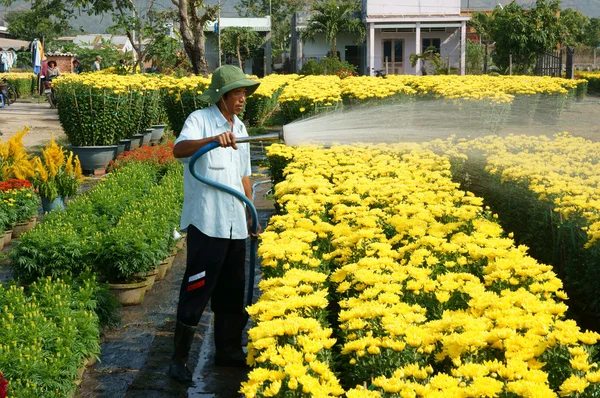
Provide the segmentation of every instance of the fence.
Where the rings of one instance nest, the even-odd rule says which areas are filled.
[[[545,53],[538,56],[536,64],[535,73],[537,76],[541,76],[562,77],[563,55],[561,51],[558,51],[550,53]]]

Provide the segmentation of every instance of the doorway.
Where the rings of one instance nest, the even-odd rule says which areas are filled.
[[[404,44],[404,40],[400,39],[391,39],[389,40],[383,40],[383,47],[382,70],[389,74],[404,74],[403,62],[404,56],[403,52]]]

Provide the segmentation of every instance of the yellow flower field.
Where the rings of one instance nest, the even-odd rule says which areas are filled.
[[[462,190],[451,179],[449,159],[411,145],[391,146],[312,148],[271,147],[269,157],[293,159],[285,169],[286,179],[275,187],[277,199],[286,211],[274,217],[264,234],[259,252],[263,259],[262,298],[248,310],[257,324],[250,332],[250,359],[255,365],[241,391],[248,397],[305,393],[314,396],[383,397],[465,397],[494,396],[529,397],[591,397],[599,391],[600,373],[592,359],[598,334],[581,331],[573,321],[566,320],[563,287],[550,266],[540,264],[526,254],[526,247],[517,247],[496,221],[497,216],[482,206],[482,199]]]
[[[599,287],[600,270],[597,265],[600,257],[600,184],[598,180],[600,159],[598,155],[600,148],[598,143],[564,133],[553,137],[539,136],[511,136],[505,137],[489,136],[467,141],[456,142],[452,139],[443,142],[439,141],[428,144],[431,149],[445,153],[453,158],[457,172],[456,177],[480,195],[499,212],[505,225],[517,234],[521,242],[531,247],[537,257],[553,265],[583,307],[596,313],[600,310],[600,301],[596,293]]]

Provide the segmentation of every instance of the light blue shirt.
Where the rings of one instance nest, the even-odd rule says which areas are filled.
[[[181,159],[185,163],[184,174],[184,200],[180,226],[183,231],[191,224],[210,237],[234,239],[246,239],[248,235],[245,204],[233,196],[202,183],[193,177],[189,169],[189,158]],[[249,144],[238,144],[238,150],[231,148],[217,148],[200,157],[195,166],[200,175],[230,187],[244,193],[242,178],[246,177],[251,175],[250,151]],[[197,140],[218,135],[230,130],[230,125],[215,104],[213,106],[193,112],[187,119],[181,132],[174,145],[185,140]],[[248,136],[245,126],[235,115],[233,133],[238,137],[244,137]]]

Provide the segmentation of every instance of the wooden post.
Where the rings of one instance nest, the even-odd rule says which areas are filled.
[[[420,56],[422,51],[421,46],[421,26],[420,22],[416,22],[415,37],[415,53]],[[421,75],[422,69],[422,61],[420,57],[417,59],[416,66],[416,75]]]
[[[372,21],[369,25],[369,44],[368,48],[369,58],[369,73],[367,73],[371,76],[374,76],[375,67],[374,62],[375,64],[375,33],[374,24]]]
[[[385,70],[386,76],[389,74],[388,69],[388,58],[386,55],[385,60]]]
[[[466,29],[466,21],[462,21],[461,24],[461,42],[460,69],[460,73],[463,77],[466,73]]]

